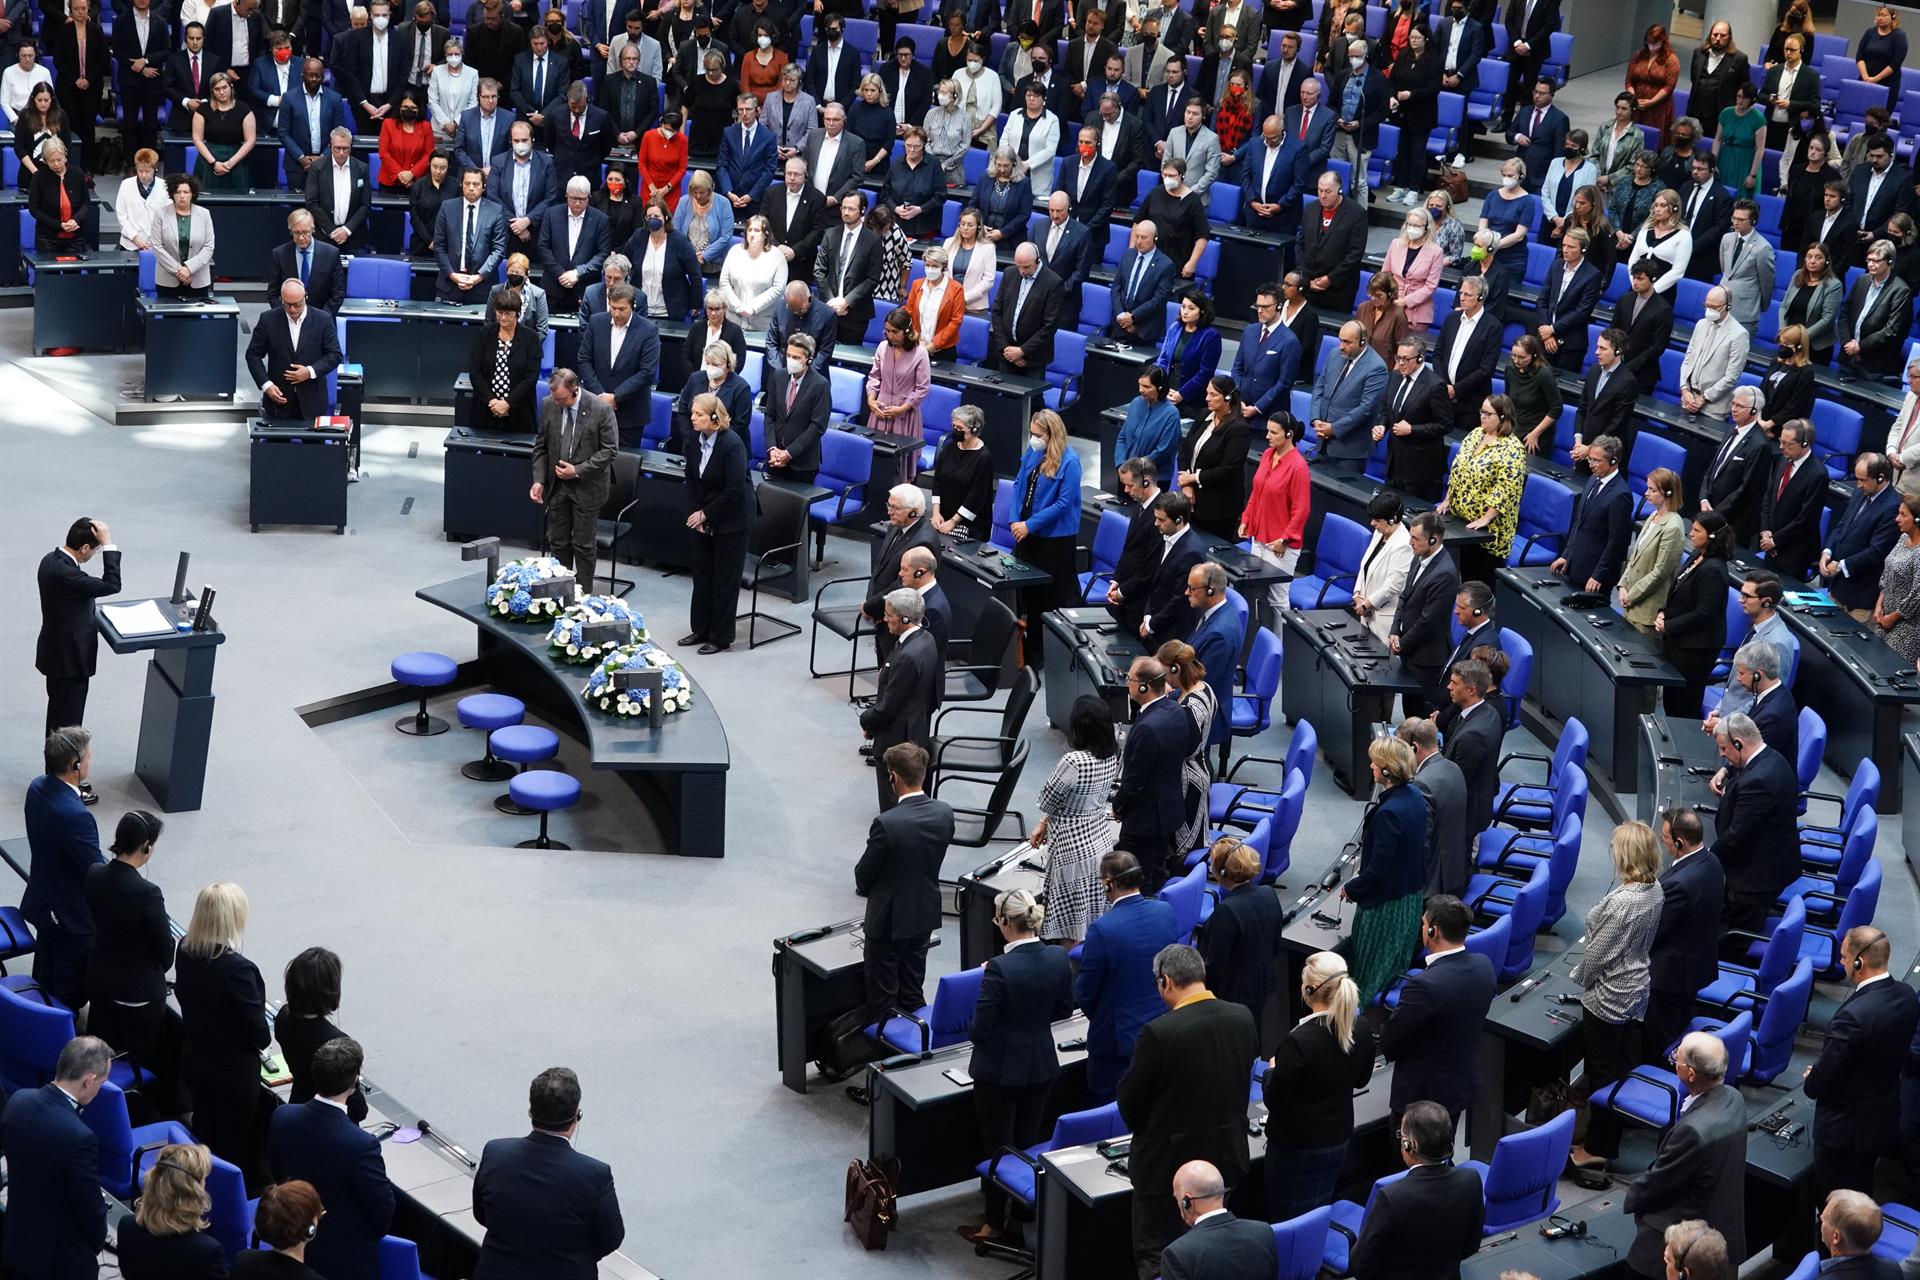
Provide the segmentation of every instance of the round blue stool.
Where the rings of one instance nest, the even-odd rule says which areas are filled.
[[[476,781],[495,782],[506,780],[515,772],[513,765],[496,757],[493,753],[490,736],[492,731],[521,724],[525,716],[525,704],[518,699],[498,693],[482,693],[461,699],[456,708],[457,718],[463,726],[488,731],[487,752],[482,759],[466,763],[461,768],[462,775]]]
[[[528,765],[553,759],[558,755],[559,741],[554,731],[538,726],[521,724],[493,730],[489,738],[489,751],[494,757],[517,766],[521,774],[526,773]],[[495,798],[494,805],[500,812],[517,816],[529,816],[537,810],[519,803],[511,790]]]
[[[510,798],[526,812],[539,814],[540,821],[539,834],[535,839],[521,842],[515,847],[565,850],[571,847],[548,837],[548,816],[551,811],[572,806],[579,798],[581,786],[577,779],[567,774],[550,770],[531,770],[517,775],[509,782]]]
[[[427,690],[451,685],[457,677],[457,663],[447,655],[431,652],[413,652],[403,654],[393,659],[390,667],[392,678],[399,684],[421,689],[417,714],[398,721],[395,726],[399,731],[415,736],[433,736],[447,732],[450,726],[442,719],[429,715],[427,711]]]

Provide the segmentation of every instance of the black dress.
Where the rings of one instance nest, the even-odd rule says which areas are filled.
[[[1400,124],[1401,137],[1409,140],[1409,145],[1399,147],[1395,160],[1394,185],[1415,189],[1422,188],[1429,155],[1424,142],[1437,123],[1443,56],[1430,40],[1423,55],[1416,60],[1409,45],[1394,61],[1388,83],[1390,96],[1405,91],[1411,94],[1392,116]],[[1410,145],[1416,138],[1423,145]]]
[[[934,470],[936,499],[943,518],[957,515],[964,507],[972,516],[962,516],[954,531],[955,539],[966,540],[990,529],[996,479],[990,452],[984,443],[972,450],[961,449],[950,435],[942,444],[937,456]]]
[[[204,1230],[174,1235],[154,1235],[139,1225],[132,1216],[121,1219],[115,1243],[122,1280],[222,1280],[230,1274],[224,1249],[217,1239]]]
[[[1206,199],[1191,190],[1185,197],[1175,197],[1165,189],[1164,184],[1156,183],[1142,202],[1144,216],[1153,222],[1158,232],[1158,247],[1173,263],[1176,269],[1184,268],[1197,241],[1210,236]]]
[[[1680,572],[1670,591],[1664,613],[1662,638],[1663,654],[1685,677],[1685,685],[1667,687],[1663,696],[1665,710],[1670,717],[1699,718],[1705,691],[1714,662],[1725,641],[1727,582],[1724,559],[1696,558]]]
[[[1809,419],[1815,398],[1815,377],[1812,365],[1790,365],[1776,358],[1761,381],[1766,400],[1764,420],[1779,424],[1796,419]],[[1803,291],[1801,298],[1809,296]]]
[[[439,209],[444,200],[458,192],[458,185],[451,175],[437,187],[428,178],[415,182],[408,192],[411,225],[410,253],[415,257],[431,256]]]
[[[192,1132],[214,1153],[241,1169],[249,1190],[262,1184],[265,1168],[260,1149],[262,1097],[260,1055],[272,1041],[266,1015],[264,985],[258,968],[242,954],[228,949],[208,958],[182,949],[177,957],[175,993],[184,1022],[182,1072],[193,1106]]]
[[[180,1041],[180,1018],[166,1002],[166,977],[173,964],[175,949],[162,892],[130,865],[117,859],[89,868],[85,894],[98,931],[87,969],[87,988],[90,1000],[88,1030],[160,1078],[156,1095],[148,1099],[163,1113],[172,1114],[178,1101],[175,1082]]]
[[[1788,179],[1781,225],[1781,247],[1796,253],[1805,249],[1808,238],[1824,219],[1824,188],[1829,181],[1842,181],[1842,176],[1838,168],[1830,164],[1815,172],[1809,172],[1803,164],[1795,167]]]
[[[311,1079],[312,1058],[320,1046],[344,1034],[328,1019],[323,1017],[302,1017],[282,1008],[275,1017],[274,1034],[292,1078],[289,1096],[289,1103],[299,1104],[310,1100],[317,1095]],[[347,1109],[350,1118],[357,1123],[363,1121],[368,1113],[368,1104],[363,1093],[356,1089],[349,1097]]]
[[[734,118],[738,90],[737,81],[730,76],[715,86],[704,73],[693,78],[688,112],[690,153],[704,156],[717,154],[724,130]]]
[[[536,428],[534,400],[543,346],[530,326],[520,325],[503,353],[497,327],[482,328],[470,351],[469,374],[474,395],[470,426],[494,432],[532,434]],[[508,401],[508,413],[497,417],[487,405],[496,398]]]

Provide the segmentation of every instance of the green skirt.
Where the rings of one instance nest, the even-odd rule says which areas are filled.
[[[195,176],[200,181],[203,191],[249,191],[253,188],[249,163],[242,163],[224,175],[217,174],[211,165],[195,152]],[[237,146],[209,142],[207,146],[219,161],[226,161],[238,150]]]
[[[1348,962],[1349,971],[1359,990],[1360,1008],[1366,1009],[1387,985],[1405,974],[1413,959],[1418,940],[1419,925],[1424,905],[1424,893],[1416,892],[1373,907],[1357,907],[1352,934],[1340,949]]]

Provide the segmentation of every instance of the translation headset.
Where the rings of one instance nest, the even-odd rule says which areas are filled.
[[[130,810],[125,817],[136,821],[140,831],[140,836],[134,843],[131,849],[112,849],[117,854],[131,853],[138,850],[140,846],[148,844],[157,839],[154,821],[146,812],[138,810]]]
[[[1693,1245],[1700,1237],[1697,1235],[1690,1238],[1674,1260],[1675,1271],[1679,1280],[1688,1280],[1688,1273],[1686,1264]]]
[[[1882,931],[1875,929],[1873,937],[1862,944],[1857,950],[1850,964],[1850,971],[1856,973],[1862,969],[1864,953],[1872,947],[1887,940],[1887,936]]]

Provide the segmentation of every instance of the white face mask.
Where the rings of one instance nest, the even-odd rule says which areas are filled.
[[[512,144],[513,151],[516,157],[524,159],[530,155],[533,149],[530,141],[526,142],[516,142]]]
[[[1519,187],[1521,183],[1519,178],[1507,175],[1502,175],[1501,180],[1501,186],[1502,190],[1510,191]]]
[[[1360,70],[1366,63],[1366,59],[1365,55],[1359,54],[1351,54],[1349,58],[1351,67],[1356,71]]]
[[[1037,453],[1044,451],[1046,445],[1044,440],[1030,435],[1027,445],[1028,451]]]
[[[771,48],[772,40],[770,36],[762,34],[756,38],[756,42],[759,48],[763,50]]]
[[[968,61],[967,68],[970,74],[977,77],[981,72],[984,65],[982,61],[974,59]]]
[[[1234,42],[1230,40],[1222,40],[1218,42],[1218,52],[1223,57],[1229,56],[1232,52],[1234,47]]]
[[[371,18],[371,24],[374,30],[378,32],[382,32],[386,31],[389,25],[389,18],[384,15],[377,15]]]
[[[1162,180],[1165,188],[1168,192],[1176,192],[1181,183],[1181,178],[1177,175],[1165,175]]]
[[[705,368],[710,381],[717,384],[725,381],[728,372],[725,365],[707,364]]]
[[[445,65],[451,70],[457,71],[462,66],[463,58],[461,54],[448,54],[445,58]]]
[[[1427,228],[1420,226],[1409,226],[1404,229],[1404,236],[1410,241],[1418,241],[1424,238]]]
[[[954,99],[952,93],[942,92],[938,95],[941,106],[951,106]]]
[[[791,377],[798,378],[802,376],[806,368],[807,362],[801,359],[789,356],[786,362],[788,372]]]
[[[924,277],[930,283],[938,283],[942,278],[944,274],[944,268],[936,266],[927,266],[924,271]]]

